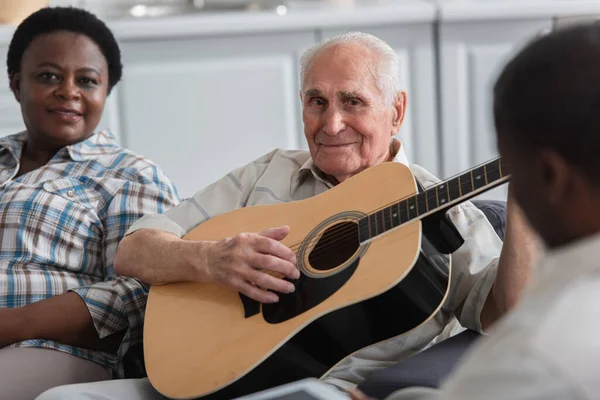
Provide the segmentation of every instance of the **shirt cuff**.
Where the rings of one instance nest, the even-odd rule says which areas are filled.
[[[483,309],[496,279],[499,258],[495,258],[490,262],[484,275],[478,280],[469,293],[463,305],[460,319],[461,325],[478,332],[483,335],[488,335],[483,329],[481,321],[481,313]]]
[[[181,238],[186,234],[186,231],[178,224],[170,219],[166,216],[162,214],[149,214],[144,216],[139,219],[130,227],[126,233],[128,235],[138,230],[143,229],[151,229],[163,231],[175,234],[176,235]]]
[[[80,287],[69,290],[78,294],[85,303],[90,313],[95,328],[98,334],[100,339],[104,338],[114,333],[127,329],[129,325],[128,317],[125,313],[124,306],[122,301],[116,290],[108,286],[102,287]]]

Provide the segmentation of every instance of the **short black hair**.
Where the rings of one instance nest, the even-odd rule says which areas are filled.
[[[108,64],[108,93],[118,83],[122,76],[121,54],[117,42],[109,28],[93,14],[83,9],[71,7],[44,7],[29,16],[19,24],[13,36],[8,49],[7,58],[7,68],[9,79],[16,73],[20,71],[22,57],[28,46],[37,36],[58,31],[66,31],[86,35],[98,45]]]
[[[511,141],[526,151],[549,148],[561,155],[565,160],[579,169],[591,183],[600,185],[600,26],[594,23],[577,25],[556,30],[529,43],[505,66],[496,82],[494,89],[494,121],[498,138],[510,135]]]

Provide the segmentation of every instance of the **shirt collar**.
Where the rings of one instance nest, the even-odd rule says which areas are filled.
[[[69,155],[75,161],[82,161],[96,157],[100,155],[104,155],[116,153],[120,150],[120,146],[112,133],[108,129],[94,134],[87,139],[78,143],[66,147]]]
[[[27,133],[28,132],[24,131],[17,134],[3,137],[0,138],[0,154],[6,151],[12,155],[16,160],[20,160],[23,147],[26,141]]]
[[[78,143],[65,147],[59,151],[58,155],[68,155],[74,161],[83,161],[100,155],[111,154],[119,151],[120,147],[115,137],[110,131],[105,130],[93,134],[87,139]],[[11,153],[16,160],[20,160],[23,148],[27,138],[27,132],[23,131],[15,135],[0,138],[0,152],[6,150]]]
[[[551,281],[566,281],[576,275],[595,270],[600,270],[600,237],[600,233],[598,233],[554,249],[546,250],[544,255],[536,267],[534,282],[531,289],[542,289]]]
[[[291,192],[293,192],[306,178],[310,174],[312,174],[314,178],[324,183],[329,187],[333,186],[330,182],[325,179],[325,174],[317,168],[311,156],[303,165],[302,165],[293,178]],[[390,153],[394,155],[392,162],[398,162],[407,166],[409,166],[409,164],[407,156],[400,140],[392,138],[390,145]]]

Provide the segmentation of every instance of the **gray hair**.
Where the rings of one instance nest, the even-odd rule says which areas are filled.
[[[380,58],[376,72],[377,84],[383,96],[386,103],[392,104],[401,88],[399,80],[400,72],[400,61],[396,52],[384,41],[372,35],[360,32],[351,32],[338,35],[320,42],[314,45],[303,53],[300,59],[301,89],[303,89],[308,68],[316,56],[329,47],[341,44],[360,44],[367,48],[376,52]]]

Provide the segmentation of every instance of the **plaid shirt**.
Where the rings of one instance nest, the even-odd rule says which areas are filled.
[[[9,347],[40,347],[58,350],[105,365],[116,371],[117,376],[123,376],[123,357],[129,348],[142,342],[143,316],[148,288],[137,280],[116,275],[112,264],[118,244],[130,225],[144,214],[163,212],[180,202],[177,190],[157,166],[148,160],[120,147],[110,132],[100,132],[82,142],[63,148],[45,165],[15,179],[27,133],[0,138],[0,307],[10,308],[19,307],[71,291],[78,293],[87,306],[100,339],[125,329],[126,333],[116,355],[79,348],[41,339],[17,343]]]

